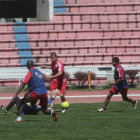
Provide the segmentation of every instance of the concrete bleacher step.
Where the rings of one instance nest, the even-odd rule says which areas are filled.
[[[86,66],[105,66],[103,65],[107,66],[111,66],[112,65],[111,61],[80,61],[78,62],[75,61],[71,62],[63,62],[64,66],[81,66],[79,67]],[[139,60],[125,60],[120,62],[122,63],[120,64],[125,65],[139,65]],[[41,65],[45,63],[36,63],[36,66],[40,66]],[[51,64],[46,62],[45,64],[48,66]]]
[[[122,3],[135,2],[140,2],[139,0],[85,0],[87,1],[83,0],[64,0],[65,4],[90,4],[103,3]]]
[[[58,9],[65,8],[67,13],[77,12],[81,13],[79,12],[122,12],[127,11],[125,12],[134,11],[139,11],[140,2],[135,2],[137,3],[133,2],[134,3],[128,2],[130,3],[104,3],[88,4],[68,4],[55,6],[55,9],[60,8]]]
[[[35,40],[29,40],[30,44],[31,47],[42,46],[47,46],[45,47],[54,46],[73,46],[84,45],[82,46],[87,45],[126,45],[135,44],[139,44],[140,40],[139,36],[129,36],[127,37],[96,37],[92,38],[94,37],[80,38],[57,38],[53,39],[52,37],[50,40],[50,38],[42,40],[41,39]]]
[[[49,54],[54,51],[59,54],[78,54],[85,53],[83,54],[96,53],[121,53],[119,52],[125,53],[125,52],[127,53],[132,52],[130,53],[135,52],[140,52],[140,45],[138,44],[132,44],[130,45],[93,45],[77,46],[67,46],[51,47],[53,46],[47,47],[33,47],[31,48],[33,55],[36,55]]]
[[[74,38],[85,37],[114,37],[119,36],[119,37],[123,36],[121,37],[127,36],[125,37],[130,36],[139,36],[140,34],[140,28],[125,28],[123,29],[83,29],[67,30],[48,30],[50,31],[46,30],[32,31],[27,32],[28,34],[29,39],[39,39],[56,38],[71,38],[76,37]]]
[[[103,61],[111,63],[112,57],[116,56],[119,57],[122,63],[129,64],[129,60],[131,64],[131,62],[133,62],[138,64],[138,63],[140,59],[140,52],[124,52],[110,53],[112,52],[104,53],[94,53],[90,52],[90,53],[71,54],[58,54],[58,58],[67,65],[74,63],[74,65],[80,65],[80,62],[83,66],[83,64],[88,65],[90,61],[92,61],[96,64],[97,62],[103,65]],[[0,67],[5,66],[18,66],[20,65],[20,61],[29,60],[33,59],[35,63],[51,63],[50,56],[49,54],[42,54],[40,55],[26,55],[20,56],[16,55],[10,56],[0,56]],[[26,66],[26,64],[23,65]]]
[[[4,31],[2,32],[9,31],[13,31],[13,23],[0,23],[0,31]]]
[[[86,62],[83,61],[79,62],[81,61],[78,62],[75,61],[71,62],[64,62],[64,65],[67,66],[81,66],[79,67],[84,66],[111,66],[112,65],[111,61],[84,61]],[[135,66],[139,65],[139,60],[125,60],[121,61],[121,64],[124,65],[137,65]],[[13,64],[7,63],[9,64],[0,64],[0,68],[6,67],[10,67],[8,68],[13,67],[21,67],[21,64],[19,63],[11,63]],[[40,65],[44,64],[44,62],[40,63],[35,63],[35,66],[42,66]],[[46,62],[45,63],[45,64],[49,66],[51,64]],[[23,66],[26,67],[26,65]]]
[[[140,11],[131,11],[127,12],[85,12],[77,13],[79,12],[67,13],[63,13],[63,14],[61,13],[55,14],[53,21],[56,22],[60,22],[64,21],[62,22],[66,21],[64,22],[71,21],[94,21],[92,20],[97,21],[113,21],[111,20],[115,21],[114,20],[120,21],[118,20],[129,20],[127,21],[131,20],[136,19],[134,20],[139,20],[140,15]]]
[[[48,30],[48,32],[54,30],[72,30],[89,29],[116,29],[133,28],[140,28],[140,20],[136,20],[132,19],[133,20],[122,20],[116,21],[118,20],[106,21],[93,21],[95,20],[91,21],[68,21],[62,22],[62,21],[57,23],[53,22],[55,23],[50,23],[46,22],[45,24],[37,23],[39,24],[33,24],[35,23],[29,24],[27,26],[27,31],[29,32],[33,32],[31,31],[37,32],[41,30]]]
[[[139,44],[123,45],[118,45],[114,44],[116,45],[93,45],[77,46],[62,46],[54,47],[50,46],[50,47],[41,46],[31,47],[30,49],[32,52],[33,55],[36,55],[49,54],[54,51],[59,54],[78,54],[83,53],[87,54],[92,53],[117,53],[121,52],[123,53],[128,52],[126,53],[133,52],[140,52],[140,46]],[[0,54],[2,55],[6,55],[8,56],[12,54],[12,55],[16,55],[18,54],[18,50],[23,51],[23,55],[24,55],[24,51],[30,50],[29,49],[29,48],[24,48],[25,47],[21,48],[18,48],[20,49],[14,48],[0,48]],[[31,55],[30,53],[29,55]]]
[[[105,37],[125,36],[135,36],[139,35],[140,29],[140,28],[125,28],[119,29],[114,28],[116,29],[77,29],[69,30],[71,29],[64,30],[60,29],[55,30],[39,29],[35,31],[34,30],[30,30],[26,32],[21,32],[22,36],[19,35],[19,33],[9,32],[0,32],[1,41],[2,40],[13,40],[15,35],[17,36],[17,40],[25,40],[25,41],[29,39],[39,39],[54,38],[58,38],[65,37],[69,38],[74,37],[88,36]],[[20,48],[21,46],[26,47],[25,44],[21,44]],[[27,36],[28,34],[28,38]]]
[[[138,44],[140,43],[140,39],[139,36],[130,36],[124,37],[120,36],[122,37],[89,37],[73,38],[75,37],[71,38],[55,38],[39,39],[32,39],[28,40],[28,41],[30,45],[30,47],[43,46],[73,46],[84,45],[82,46],[87,45],[123,45]],[[0,40],[0,46],[6,45],[5,46],[9,47],[14,44],[18,43],[21,44],[26,43],[26,41],[24,40],[17,41],[13,40],[8,40],[10,41],[4,40]]]

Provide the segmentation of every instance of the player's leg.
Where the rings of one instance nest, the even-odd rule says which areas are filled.
[[[124,101],[131,102],[133,105],[133,109],[136,109],[137,107],[137,100],[134,100],[127,96],[128,90],[129,89],[123,88],[120,92],[122,96],[122,98]]]
[[[67,101],[66,100],[65,96],[66,92],[66,88],[67,82],[64,82],[61,87],[60,98],[61,98],[61,102]],[[62,108],[62,111],[61,112],[63,113],[67,110]]]
[[[22,116],[21,118],[23,109],[25,103],[27,102],[31,102],[32,100],[32,94],[31,93],[27,93],[24,97],[22,100],[21,98],[21,100],[18,111],[18,116],[16,120],[16,122],[21,122],[22,120]]]
[[[62,83],[61,87],[59,87],[60,91],[60,97],[62,102],[66,101],[65,96],[66,92],[66,88],[67,82],[63,82],[65,83]]]
[[[58,89],[53,90],[50,92],[50,96],[51,98],[49,99],[53,101],[51,102],[52,101],[48,101],[52,103],[49,103],[52,109],[54,104],[55,98],[58,94],[59,95],[61,99],[62,102],[66,101],[65,97],[66,89],[66,85],[64,86],[62,86],[61,91]],[[62,109],[62,113],[63,113],[67,110],[64,109]]]
[[[112,96],[113,96],[113,92],[110,92],[107,96],[104,103],[104,108],[103,106],[104,110],[106,110],[106,108],[109,103]]]
[[[16,106],[18,102],[19,103],[20,102],[20,98],[18,97],[14,97],[16,98],[13,98],[7,106],[6,108],[2,105],[1,104],[1,108],[6,114],[16,103]],[[18,108],[18,107],[17,106],[17,108]]]
[[[109,103],[111,98],[113,95],[118,93],[113,86],[112,86],[109,92],[109,93],[106,98],[104,104],[103,108],[98,109],[98,112],[104,112],[106,109]]]
[[[58,83],[53,80],[52,81],[50,86],[50,90],[48,91],[48,95],[49,94],[51,98],[55,98],[57,95],[56,91],[57,92],[56,88],[57,90],[58,88]],[[51,108],[53,108],[54,100],[53,100],[51,104],[50,103]]]
[[[49,106],[52,108],[53,108],[54,100],[55,96],[54,93],[55,90],[51,90],[50,92],[50,90],[47,92],[50,97],[51,100],[53,101],[49,102]],[[53,99],[53,100],[52,100],[52,99]]]
[[[20,104],[21,100],[18,96],[17,98],[16,101],[16,107],[18,111]]]
[[[53,118],[54,121],[57,121],[58,119],[55,111],[53,110],[55,109],[47,109],[48,103],[48,98],[47,94],[43,94],[45,95],[41,95],[39,96],[40,104],[39,105],[41,106],[42,110],[43,113],[49,115],[47,114],[51,114]]]
[[[60,95],[60,90],[58,89],[54,89],[56,90],[48,91],[48,95],[50,95],[50,98],[48,102],[48,107],[49,105],[53,108],[54,101],[56,97],[56,96]]]

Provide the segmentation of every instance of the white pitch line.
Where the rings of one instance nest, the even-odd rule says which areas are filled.
[[[97,98],[98,97],[99,98],[108,96],[106,95],[76,95],[74,96],[64,96],[67,98]],[[129,97],[140,97],[140,94],[128,94]],[[0,100],[8,99],[12,99],[14,97],[0,97]],[[121,97],[121,95],[115,95],[112,97]],[[21,97],[19,98],[24,98],[22,97]],[[58,97],[57,97],[55,98],[60,98]]]
[[[80,96],[76,95],[78,96],[64,96],[67,98],[90,98],[91,97],[93,98],[100,97],[98,98],[102,97],[106,97],[108,95],[78,95]],[[135,97],[133,96],[138,96],[139,98],[140,94],[128,94],[128,96]],[[112,97],[121,97],[121,95],[115,95]]]

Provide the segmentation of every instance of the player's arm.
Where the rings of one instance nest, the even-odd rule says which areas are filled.
[[[45,64],[41,65],[41,68],[44,69],[51,69],[51,66],[46,66],[48,65]]]
[[[112,85],[116,84],[124,80],[124,78],[122,77],[118,77],[120,78],[116,81],[109,83]]]
[[[27,83],[28,85],[28,83],[32,77],[32,73],[30,72],[28,72],[25,78],[22,82],[22,83],[19,87],[17,91],[15,96],[13,97],[17,97],[18,94],[19,96],[19,94],[24,88]]]
[[[22,83],[18,89],[15,96],[17,96],[24,88],[26,84],[24,83]]]
[[[61,71],[59,72],[55,75],[50,76],[50,78],[53,78],[51,79],[56,78],[62,75],[62,72]]]
[[[120,68],[117,70],[119,74],[119,76],[118,80],[115,81],[110,83],[112,85],[116,84],[124,80],[124,74],[122,69]]]

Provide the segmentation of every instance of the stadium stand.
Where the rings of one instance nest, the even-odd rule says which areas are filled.
[[[0,23],[0,54],[5,55],[0,57],[0,67],[14,67],[25,66],[27,60],[31,59],[35,61],[37,66],[38,66],[46,62],[49,65],[50,62],[49,55],[52,51],[56,51],[58,53],[58,57],[64,62],[65,66],[94,66],[92,67],[98,66],[98,67],[111,65],[111,58],[114,56],[119,56],[123,65],[140,65],[140,10],[139,8],[140,4],[140,0],[72,0],[54,0],[54,17],[53,21],[49,22],[38,22],[16,23]]]

